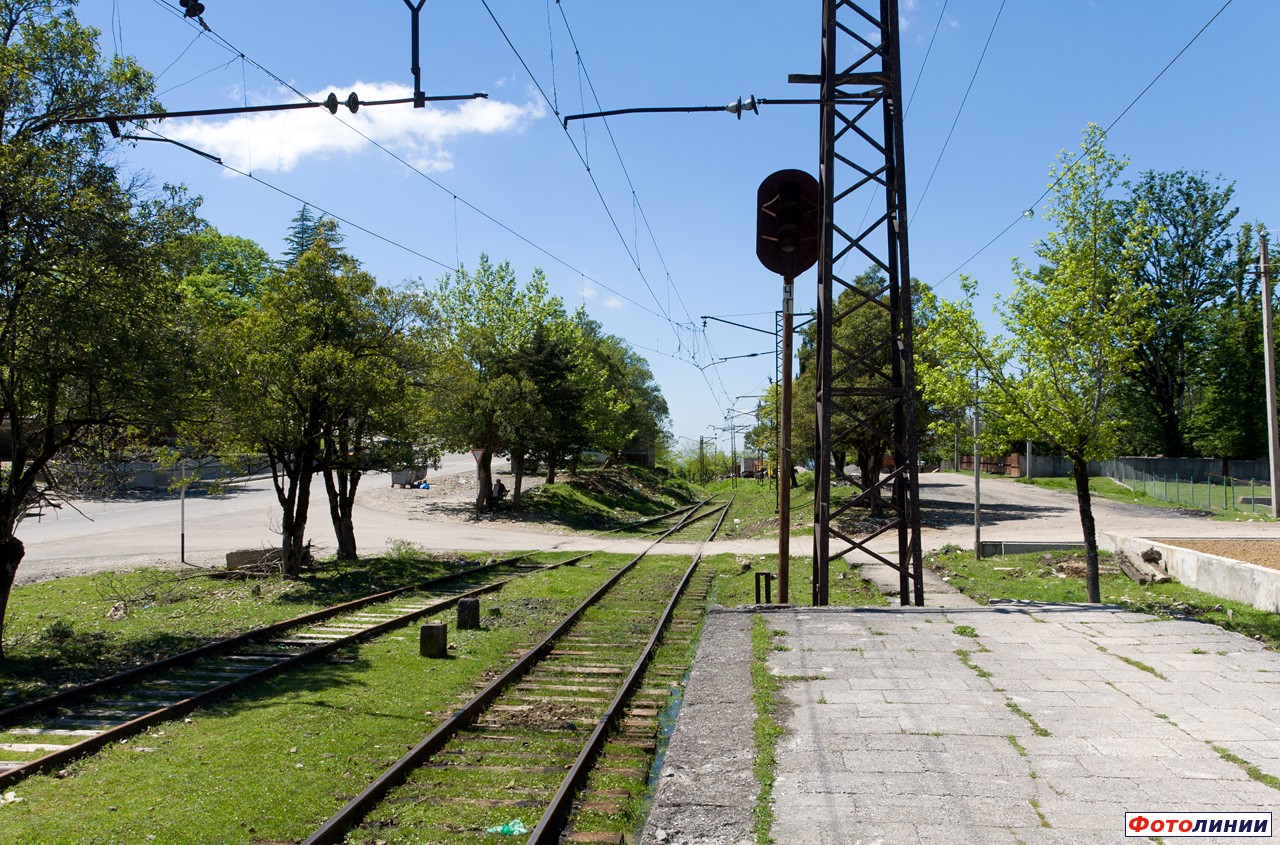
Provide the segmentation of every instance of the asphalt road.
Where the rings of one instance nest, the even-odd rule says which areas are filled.
[[[251,479],[226,496],[188,496],[183,519],[179,500],[172,496],[80,502],[23,522],[18,532],[27,552],[18,574],[19,583],[108,569],[179,565],[180,528],[185,527],[186,561],[200,565],[219,565],[228,550],[277,546],[278,507],[269,477]],[[361,551],[374,553],[400,538],[439,551],[496,551],[611,548],[626,552],[644,545],[642,541],[627,542],[563,533],[552,528],[470,517],[464,504],[470,494],[459,490],[452,494],[459,506],[451,512],[388,508],[390,481],[387,475],[372,475],[363,480],[354,522]],[[1074,496],[1000,480],[982,480],[983,540],[1080,541],[1081,529]],[[1277,537],[1275,524],[1221,522],[1159,509],[1095,499],[1094,509],[1099,531],[1147,537]],[[924,506],[923,544],[928,551],[950,543],[969,548],[974,544],[972,478],[939,472],[921,478],[921,499]],[[333,544],[322,480],[315,480],[309,529],[319,555],[331,552]],[[428,476],[428,481],[467,476],[475,468],[471,455],[454,455]],[[717,542],[715,551],[766,554],[777,549],[775,540]],[[804,554],[812,542],[809,537],[794,537],[793,553]],[[421,502],[443,499],[448,494],[422,490]],[[895,538],[885,537],[874,545],[888,551],[897,547]]]

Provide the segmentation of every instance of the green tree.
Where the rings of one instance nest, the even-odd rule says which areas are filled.
[[[781,420],[781,385],[770,382],[767,392],[758,400],[754,416],[756,424],[744,434],[744,449],[754,450],[772,462],[777,469],[779,459]]]
[[[430,371],[425,345],[417,339],[422,329],[419,298],[375,284],[372,277],[356,268],[354,260],[339,253],[338,271],[344,276],[346,300],[338,303],[343,312],[341,333],[328,360],[332,391],[326,403],[321,430],[322,446],[320,462],[340,560],[356,560],[357,548],[354,526],[354,505],[359,484],[364,473],[427,465],[440,457],[424,424],[425,392],[418,386]]]
[[[1242,227],[1232,263],[1231,282],[1227,295],[1204,312],[1201,344],[1193,360],[1191,379],[1194,396],[1189,415],[1190,442],[1202,454],[1231,458],[1258,458],[1267,455],[1267,424],[1262,322],[1262,300],[1259,279],[1255,271],[1260,256],[1254,225],[1247,224]],[[1273,313],[1280,312],[1273,302]]]
[[[441,279],[431,303],[437,328],[432,337],[437,364],[430,407],[432,429],[440,438],[444,449],[483,451],[477,463],[477,511],[490,508],[492,495],[492,458],[508,451],[513,428],[511,404],[535,388],[520,384],[519,368],[511,365],[513,357],[529,349],[537,326],[562,324],[565,314],[560,300],[550,295],[545,277],[538,269],[526,285],[521,286],[508,262],[493,264],[487,255],[481,255],[476,271],[470,273],[463,268]]]
[[[374,440],[388,431],[398,435],[404,417],[414,415],[406,397],[416,348],[401,339],[411,318],[409,300],[380,289],[373,278],[337,246],[336,223],[320,222],[312,246],[289,266],[263,280],[257,306],[238,319],[208,327],[206,355],[215,366],[214,427],[225,448],[264,452],[272,468],[273,485],[281,508],[282,568],[286,576],[297,577],[306,558],[311,483],[316,473],[324,473],[340,555],[351,558],[357,553],[350,514],[361,473],[372,466]]]
[[[188,240],[189,256],[184,260],[185,274],[180,283],[180,290],[184,298],[194,309],[215,312],[205,315],[205,319],[232,319],[245,313],[256,300],[263,283],[274,267],[267,251],[253,240],[222,233],[210,225]]]
[[[557,465],[576,454],[587,445],[584,415],[585,380],[578,376],[577,369],[583,362],[576,345],[580,338],[575,331],[575,324],[559,319],[555,324],[538,324],[526,346],[510,354],[507,366],[512,392],[501,408],[500,416],[503,435],[512,459],[514,475],[513,506],[518,507],[527,458],[544,461],[553,482]]]
[[[168,419],[179,402],[166,393],[185,383],[178,370],[187,359],[176,327],[177,296],[167,266],[173,241],[193,227],[192,205],[178,192],[143,200],[139,185],[122,183],[107,151],[112,142],[104,126],[60,124],[73,116],[156,110],[151,76],[130,58],[103,59],[97,48],[98,32],[77,23],[73,3],[54,0],[0,0],[0,310],[0,422],[11,434],[12,451],[0,478],[0,636],[8,597],[25,549],[15,533],[26,511],[44,496],[55,459],[94,431]]]
[[[1236,265],[1234,239],[1229,230],[1238,211],[1231,206],[1234,187],[1212,181],[1203,174],[1146,172],[1129,188],[1129,196],[1117,204],[1120,226],[1113,234],[1122,241],[1134,225],[1145,227],[1152,235],[1141,248],[1141,260],[1136,268],[1137,282],[1151,290],[1153,330],[1138,346],[1132,380],[1136,401],[1125,403],[1126,416],[1135,424],[1129,438],[1139,452],[1181,456],[1188,452],[1188,391],[1192,385],[1197,359],[1215,350],[1210,338],[1216,328],[1215,307],[1231,290]]]
[[[596,337],[591,349],[594,360],[592,364],[611,387],[607,402],[599,406],[590,424],[592,445],[610,454],[610,461],[620,460],[623,452],[656,449],[667,436],[666,430],[669,418],[669,408],[646,360],[616,336],[601,334]]]
[[[336,223],[329,218],[315,215],[305,203],[291,222],[289,233],[285,236],[286,249],[281,265],[285,269],[296,263],[302,255],[309,251],[321,234],[323,228],[324,236],[332,240],[332,246],[339,246],[344,238],[338,230]]]
[[[951,407],[958,405],[976,367],[982,372],[983,416],[1000,421],[1009,436],[1051,444],[1071,460],[1085,545],[1089,602],[1100,602],[1097,540],[1088,482],[1088,462],[1113,456],[1126,422],[1116,411],[1116,397],[1135,361],[1136,349],[1152,332],[1150,290],[1136,282],[1138,265],[1152,235],[1142,214],[1123,215],[1111,193],[1125,164],[1104,151],[1102,130],[1092,124],[1085,130],[1081,157],[1075,161],[1064,151],[1051,171],[1055,191],[1045,216],[1058,227],[1034,248],[1041,263],[1034,269],[1015,261],[1013,296],[998,303],[1006,336],[987,338],[972,308],[977,285],[966,278],[963,301],[941,303],[930,338],[936,364],[924,370],[926,390]]]

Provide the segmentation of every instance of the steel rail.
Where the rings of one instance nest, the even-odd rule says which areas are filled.
[[[716,537],[733,501],[732,497],[721,509],[720,518],[707,540],[703,542],[663,613],[642,654],[624,682],[622,687],[599,720],[596,727],[566,776],[549,806],[527,840],[527,845],[550,845],[559,841],[571,810],[574,798],[585,782],[596,760],[634,693],[643,680],[646,671],[673,617],[677,605],[701,562],[706,545]]]
[[[274,663],[135,718],[59,750],[0,773],[0,788],[9,786],[35,774],[50,771],[111,744],[136,735],[152,725],[178,718],[198,708],[212,703],[246,686],[272,677],[343,648],[363,641],[449,608],[464,598],[474,597],[498,590],[516,578],[505,579],[437,601],[427,607],[418,609],[338,639],[325,642]],[[539,569],[551,569],[585,557],[590,553]]]
[[[681,524],[681,529],[687,528],[694,524],[714,515],[717,511],[715,508],[706,512],[688,518]],[[726,504],[723,509],[722,517],[727,514],[728,504]],[[718,525],[717,532],[720,526]],[[731,499],[729,504],[731,504]]]
[[[572,611],[539,643],[527,651],[510,666],[336,813],[309,837],[302,841],[301,845],[336,845],[344,839],[346,832],[360,822],[392,789],[405,783],[410,774],[441,749],[458,733],[469,726],[506,689],[522,679],[551,652],[560,639],[570,631],[585,612],[597,603],[661,541],[684,526],[684,520],[656,539],[609,578]]]
[[[706,504],[709,499],[692,504],[683,506],[663,514],[632,521],[610,531],[629,530],[637,528],[667,519],[676,516],[686,514]]]
[[[269,638],[293,628],[313,624],[373,604],[377,604],[408,592],[431,588],[440,583],[479,573],[525,559],[527,555],[518,556],[492,562],[416,584],[389,590],[304,614],[213,642],[65,690],[0,710],[0,726],[11,724],[14,720],[55,708],[136,680],[149,674],[228,651],[261,639]]]

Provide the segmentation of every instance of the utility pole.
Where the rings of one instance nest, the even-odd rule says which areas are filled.
[[[706,483],[705,465],[704,436],[700,435],[699,438],[699,483]]]
[[[1264,350],[1271,487],[1270,508],[1272,518],[1280,515],[1280,503],[1278,495],[1280,491],[1280,431],[1277,421],[1277,393],[1274,336],[1272,318],[1272,290],[1269,271],[1267,241],[1265,233],[1260,237],[1260,273],[1262,282],[1263,310]]]
[[[975,368],[975,397],[973,413],[973,432],[974,444],[973,448],[974,504],[974,549],[975,561],[982,558],[981,536],[980,485],[980,444],[979,440],[980,430],[977,371]]]

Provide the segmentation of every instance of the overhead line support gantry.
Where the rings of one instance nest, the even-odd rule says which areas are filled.
[[[875,12],[852,0],[823,0],[822,73],[791,75],[789,82],[820,85],[820,178],[823,227],[819,253],[817,327],[817,450],[815,472],[813,605],[828,605],[830,561],[857,551],[898,571],[901,604],[923,605],[918,463],[916,435],[913,317],[908,252],[898,0],[881,0]],[[859,492],[843,503],[832,501],[833,448],[855,437],[881,439],[893,459],[893,467],[874,481],[861,479]],[[885,328],[873,354],[833,356],[835,328],[872,308]],[[845,530],[839,518],[887,492],[888,521],[868,531]],[[859,253],[884,275],[884,283],[869,291],[840,276],[838,264],[853,251]],[[883,191],[883,214],[859,232],[843,221],[839,212],[867,206],[863,199]],[[896,531],[897,554],[887,555],[870,549],[872,540]],[[852,292],[852,304],[837,312],[838,292]]]

